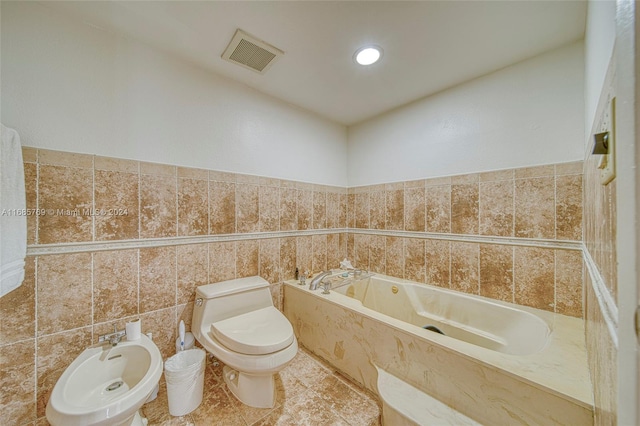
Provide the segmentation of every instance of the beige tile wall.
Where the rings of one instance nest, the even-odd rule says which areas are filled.
[[[578,241],[582,241],[582,162],[543,166],[354,188],[349,188],[347,223],[349,227],[374,230],[379,229],[452,234]],[[349,233],[346,253],[357,265],[378,272],[465,292],[578,317],[582,317],[582,256],[578,251],[427,239],[418,239]]]
[[[578,252],[560,250],[335,232],[328,234],[181,245],[162,247],[28,257],[26,283],[0,301],[0,375],[2,382],[0,424],[30,424],[43,417],[49,392],[64,369],[81,350],[109,330],[114,321],[121,329],[127,319],[141,317],[145,333],[150,331],[166,357],[172,353],[177,322],[181,319],[190,324],[194,287],[205,283],[258,274],[271,281],[275,303],[281,303],[280,281],[292,278],[295,269],[318,271],[335,265],[346,255],[358,265],[391,275],[576,316],[582,316],[581,258]],[[236,174],[78,154],[25,148],[24,155],[28,208],[69,210],[72,214],[48,214],[28,217],[28,245],[211,235],[256,232],[354,228],[572,240],[581,240],[581,164],[576,163],[346,189]],[[83,209],[114,209],[121,209],[121,215],[83,215]]]
[[[600,171],[597,166],[600,160],[599,156],[589,155],[584,166],[585,191],[584,230],[584,243],[597,267],[605,286],[617,305],[617,300],[616,205],[616,179],[604,187],[600,182]],[[593,289],[592,277],[586,272],[586,304],[585,311],[587,348],[590,368],[594,385],[595,417],[595,425],[616,425],[617,411],[617,349],[612,340]]]
[[[190,326],[195,287],[211,282],[259,274],[270,282],[275,303],[282,305],[281,281],[293,278],[295,268],[317,271],[336,266],[346,254],[346,233],[192,244],[161,247],[28,257],[25,283],[0,301],[0,375],[3,385],[0,395],[0,425],[47,424],[43,417],[51,389],[68,364],[87,346],[96,341],[99,335],[110,331],[113,323],[122,329],[126,320],[141,317],[144,332],[151,332],[164,357],[173,355],[176,324],[182,319]],[[28,209],[54,209],[55,213],[28,217],[28,245],[123,240],[285,230],[346,228],[346,189],[234,174],[70,153],[24,148],[24,155]],[[114,209],[126,210],[126,215],[83,215],[83,209]],[[73,211],[77,214],[55,214],[56,209]]]

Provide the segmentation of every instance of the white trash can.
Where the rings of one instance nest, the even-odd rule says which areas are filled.
[[[206,361],[206,355],[204,350],[200,349],[192,349],[179,352],[165,361],[165,376],[167,387],[167,392],[169,411],[172,416],[180,416],[185,415],[193,411],[201,404],[203,396],[204,380],[204,376]]]

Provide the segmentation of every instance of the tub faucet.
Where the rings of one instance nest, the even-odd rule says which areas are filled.
[[[309,289],[312,290],[316,290],[324,278],[328,276],[332,273],[331,270],[329,270],[319,274],[314,278],[311,281],[309,285]]]

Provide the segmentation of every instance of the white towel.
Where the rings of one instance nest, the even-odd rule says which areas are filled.
[[[26,251],[26,237],[27,231],[26,210],[25,180],[20,139],[17,132],[0,124],[1,128],[0,169],[0,297],[13,290],[21,284],[24,278],[24,271]]]

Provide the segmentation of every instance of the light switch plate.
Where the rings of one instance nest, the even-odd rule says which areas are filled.
[[[604,113],[601,129],[609,132],[608,147],[608,153],[604,155],[601,161],[601,170],[600,179],[602,185],[606,185],[614,179],[616,174],[615,161],[615,141],[616,137],[615,130],[615,96],[609,100],[609,102]]]

